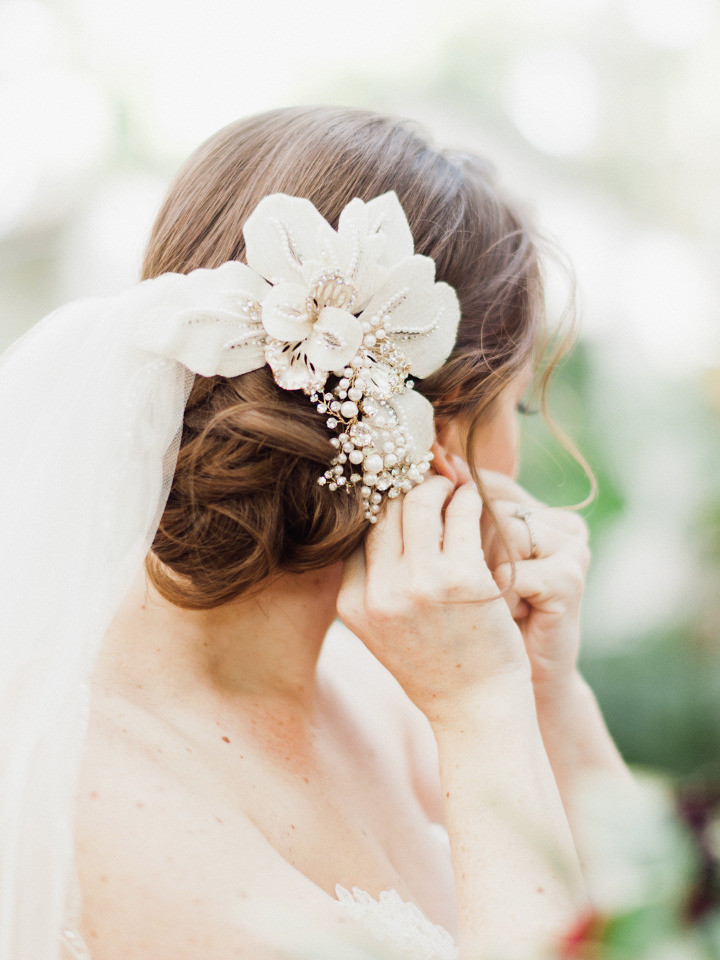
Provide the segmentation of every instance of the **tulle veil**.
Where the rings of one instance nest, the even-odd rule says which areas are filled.
[[[80,301],[53,313],[29,332],[0,358],[0,956],[6,960],[57,960],[73,869],[72,816],[78,771],[86,730],[90,672],[102,638],[152,542],[170,487],[179,445],[183,411],[194,375],[181,364],[145,351],[134,344],[133,327],[138,321],[131,297]]]

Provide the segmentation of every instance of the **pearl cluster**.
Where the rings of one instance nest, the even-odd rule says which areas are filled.
[[[413,387],[413,381],[408,379],[410,368],[408,360],[389,340],[383,325],[390,310],[389,306],[370,320],[363,321],[363,342],[331,392],[313,393],[310,398],[319,413],[328,415],[326,422],[329,429],[337,432],[330,442],[337,451],[330,465],[318,482],[332,491],[343,489],[349,493],[351,488],[359,484],[361,495],[366,503],[365,517],[372,523],[376,522],[384,493],[391,499],[407,492],[423,480],[429,469],[433,454],[429,451],[418,461],[412,461],[409,452],[409,438],[389,400],[393,396]]]

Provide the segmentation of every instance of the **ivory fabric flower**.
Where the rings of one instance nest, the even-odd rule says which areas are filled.
[[[371,331],[370,319],[380,317],[384,325],[380,332],[402,347],[416,376],[425,376],[441,364],[453,346],[457,322],[445,322],[458,310],[456,297],[450,286],[434,283],[434,261],[413,254],[413,238],[404,213],[395,193],[387,193],[366,203],[356,198],[344,208],[335,232],[309,200],[280,194],[264,197],[244,226],[248,265],[273,285],[262,305],[262,321],[269,338],[266,357],[279,384],[288,389],[303,389],[309,393],[321,388],[331,371],[339,375],[364,343],[371,353],[378,339]]]
[[[265,364],[266,332],[261,322],[261,303],[271,289],[270,285],[244,264],[232,260],[215,269],[197,269],[188,274],[169,273],[145,281],[126,295],[127,309],[135,312],[139,319],[135,340],[137,346],[180,362],[194,373],[206,376],[218,375],[233,377],[257,369]]]
[[[379,317],[382,322],[381,330],[390,344],[407,357],[411,374],[424,378],[440,367],[454,346],[459,314],[459,309],[456,292],[449,285],[435,282],[435,264],[431,258],[415,255],[396,265],[388,271],[384,282],[371,299],[359,319]]]
[[[269,365],[280,388],[305,391],[333,434],[329,443],[338,451],[317,483],[335,490],[359,485],[370,523],[376,521],[382,494],[397,497],[421,481],[430,467],[434,434],[432,405],[414,389],[410,374],[424,378],[442,365],[452,349],[460,316],[458,297],[448,284],[435,282],[435,264],[430,258],[415,254],[412,233],[397,196],[391,192],[366,202],[355,198],[342,211],[335,231],[308,199],[276,194],[263,198],[244,224],[247,264],[231,261],[213,270],[199,269],[187,275],[169,274],[141,284],[137,346],[178,361],[197,374],[233,377]],[[337,382],[325,386],[331,373]]]

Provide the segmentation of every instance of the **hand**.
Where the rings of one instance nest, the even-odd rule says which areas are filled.
[[[531,664],[533,681],[536,691],[554,689],[574,680],[580,641],[580,608],[590,557],[587,528],[580,515],[566,510],[548,507],[533,498],[510,478],[498,473],[480,471],[486,495],[491,501],[509,549],[509,557],[498,536],[498,532],[485,512],[482,521],[485,558],[497,585],[503,591],[508,590],[507,602],[520,629]],[[531,509],[530,522],[537,544],[537,556],[531,559],[531,537],[527,522],[515,515],[519,506]],[[515,580],[512,584],[512,566],[510,560],[514,561]]]
[[[339,616],[398,680],[410,697],[432,722],[448,719],[479,687],[508,680],[528,684],[530,669],[520,633],[484,559],[480,533],[481,500],[473,483],[456,486],[444,477],[432,476],[401,499],[389,500],[382,518],[368,534],[364,546],[346,562],[338,602]]]

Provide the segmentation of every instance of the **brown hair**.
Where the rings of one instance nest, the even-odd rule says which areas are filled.
[[[416,252],[434,258],[437,278],[455,287],[463,310],[456,345],[444,366],[416,386],[433,402],[439,417],[464,417],[470,425],[467,447],[501,389],[527,363],[537,343],[544,301],[535,234],[528,222],[498,189],[490,167],[474,156],[437,150],[410,124],[363,111],[330,107],[301,107],[270,112],[230,125],[208,140],[182,168],[154,224],[143,267],[143,278],[219,265],[228,260],[244,260],[243,224],[263,196],[279,192],[308,198],[335,228],[343,208],[356,196],[366,201],[393,189],[398,196],[412,229]],[[167,599],[189,608],[208,608],[238,597],[279,571],[300,572],[342,561],[360,544],[367,528],[360,496],[332,494],[316,484],[333,455],[325,422],[303,395],[278,389],[267,367],[234,379],[197,377],[186,410],[181,448],[170,496],[148,559],[149,576]]]

